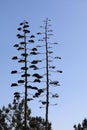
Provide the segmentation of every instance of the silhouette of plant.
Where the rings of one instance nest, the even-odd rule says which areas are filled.
[[[45,69],[45,72],[47,73],[43,74],[45,78],[46,87],[44,88],[46,93],[45,92],[46,98],[47,99],[38,101],[42,103],[42,105],[44,105],[39,108],[43,108],[43,106],[46,106],[46,126],[45,130],[48,130],[48,121],[49,105],[50,105],[54,106],[58,104],[56,103],[51,104],[50,101],[50,97],[51,99],[53,98],[57,98],[60,96],[56,93],[53,93],[53,89],[55,88],[52,89],[52,87],[54,87],[60,86],[58,79],[56,80],[55,81],[53,77],[55,77],[55,80],[57,75],[55,74],[62,73],[62,71],[60,70],[56,70],[56,66],[54,62],[53,61],[58,59],[59,60],[62,58],[58,56],[54,57],[53,54],[53,46],[51,45],[56,45],[59,43],[55,42],[50,42],[51,36],[53,36],[53,31],[54,30],[50,29],[51,24],[48,23],[52,20],[49,20],[47,17],[46,20],[42,21],[44,22],[44,25],[43,26],[39,26],[44,30],[41,32],[39,32],[36,34],[40,36],[43,35],[38,41],[40,42],[38,46],[37,47],[37,48],[41,48],[41,51],[44,51],[40,54],[45,55],[43,56],[44,58],[40,60],[43,62],[45,61],[44,65],[45,64],[44,68],[43,66],[42,69]],[[53,66],[52,64],[53,62]]]
[[[18,56],[14,56],[13,55],[12,60],[17,60],[19,64],[21,64],[22,65],[20,69],[16,70],[12,70],[11,73],[12,74],[19,74],[18,77],[18,79],[20,74],[20,79],[15,82],[11,84],[11,87],[16,87],[18,88],[20,86],[24,86],[24,90],[22,89],[19,90],[22,92],[16,92],[14,93],[14,97],[18,100],[20,98],[24,98],[24,122],[25,130],[27,129],[27,102],[33,100],[35,96],[38,97],[43,91],[43,90],[38,88],[37,86],[33,86],[34,83],[39,83],[41,82],[41,78],[43,78],[40,74],[36,73],[33,73],[34,70],[38,70],[38,67],[36,66],[40,61],[41,63],[41,60],[37,60],[35,59],[38,54],[39,54],[36,47],[34,47],[34,41],[35,37],[34,35],[30,35],[29,25],[27,21],[24,20],[21,24],[20,22],[20,26],[17,30],[20,32],[17,35],[17,37],[19,41],[19,43],[18,44],[14,44],[14,46],[19,53],[18,52]],[[37,93],[37,95],[34,94]],[[28,92],[29,89],[29,94]],[[33,58],[34,56],[34,60]],[[30,93],[31,91],[31,95]],[[35,91],[37,92],[34,92]]]
[[[82,122],[82,124],[78,123],[78,125],[74,124],[76,125],[73,126],[75,130],[86,130],[87,128],[87,119],[85,118]]]
[[[27,21],[22,21],[24,22],[20,23],[20,27],[18,28],[19,34],[17,34],[17,38],[18,38],[20,42],[19,43],[14,45],[14,46],[17,50],[19,52],[17,56],[13,56],[12,59],[13,60],[17,60],[19,64],[21,64],[22,65],[19,72],[19,70],[13,70],[12,69],[11,74],[18,74],[20,75],[20,79],[18,81],[11,84],[11,87],[15,87],[19,88],[19,86],[24,86],[24,90],[22,89],[21,88],[21,92],[17,92],[17,91],[14,93],[15,103],[19,101],[20,98],[23,98],[24,110],[24,124],[23,129],[27,130],[28,123],[27,122],[27,114],[28,106],[27,102],[30,101],[31,101],[36,98],[40,98],[42,99],[38,101],[42,104],[40,107],[40,108],[44,108],[45,105],[46,111],[45,115],[46,117],[44,127],[45,130],[51,130],[48,119],[49,110],[49,106],[55,106],[58,104],[56,103],[51,103],[51,99],[54,98],[56,98],[55,99],[59,97],[58,93],[54,93],[54,88],[57,88],[55,87],[60,86],[58,79],[56,79],[58,73],[62,73],[62,71],[61,70],[57,70],[56,67],[55,62],[56,64],[56,60],[61,60],[61,57],[57,56],[54,56],[53,50],[53,46],[59,44],[56,42],[49,42],[51,41],[51,37],[53,34],[52,28],[51,30],[50,28],[51,24],[49,24],[50,21],[47,17],[46,20],[42,22],[44,22],[44,26],[39,26],[45,31],[41,32],[39,32],[36,34],[42,37],[38,40],[39,44],[38,43],[34,44],[35,35],[30,35],[29,25]],[[36,84],[38,83],[39,85]],[[29,94],[28,92],[29,89]],[[20,56],[19,54],[20,52]],[[45,95],[45,99],[44,97]],[[19,76],[18,77],[19,79]],[[33,125],[32,126],[33,128]]]
[[[12,105],[10,102],[10,105],[9,103],[7,107],[3,106],[1,110],[0,108],[0,130],[25,130],[24,121],[24,117],[23,119],[24,115],[24,99],[20,100],[21,99],[16,99],[16,98],[15,96]],[[35,130],[33,129],[40,130],[45,130],[45,125],[46,123],[44,119],[40,117],[36,116],[38,117],[32,117],[31,115],[31,111],[28,107],[27,105],[27,118],[26,116],[27,120],[27,125],[26,130]],[[51,123],[49,123],[49,130],[51,130]]]

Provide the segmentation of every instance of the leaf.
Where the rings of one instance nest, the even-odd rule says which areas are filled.
[[[37,55],[39,53],[34,52],[30,52],[31,55]]]
[[[14,74],[18,72],[15,70],[10,72],[12,73],[10,74]]]
[[[56,72],[63,73],[63,71],[59,70]]]
[[[18,84],[16,83],[12,83],[11,86],[12,87],[18,86]]]
[[[20,38],[24,38],[24,35],[17,34],[17,37]]]
[[[18,100],[20,98],[20,94],[18,94],[13,97],[16,97]]]
[[[31,35],[30,38],[35,38],[35,36],[33,35]]]
[[[44,92],[44,90],[42,89],[38,89],[38,93],[40,93],[40,94]]]
[[[49,68],[55,69],[55,66],[49,66]]]
[[[15,56],[11,59],[13,60],[17,60],[18,58],[19,57]]]
[[[29,74],[25,74],[21,75],[21,77],[29,77],[31,75]]]
[[[20,47],[16,50],[20,51],[18,50],[24,50],[24,48],[23,47]]]
[[[57,81],[51,81],[50,84],[53,85],[58,85],[59,87],[59,82]]]
[[[44,78],[42,76],[37,73],[33,74],[32,76],[39,78]]]
[[[20,42],[21,45],[24,45],[26,43],[24,42]]]
[[[42,62],[42,60],[34,60],[30,63],[33,64],[37,64],[38,62]]]
[[[22,70],[28,70],[28,67],[21,67]]]
[[[47,52],[50,54],[51,54],[54,52],[52,51]]]
[[[36,82],[40,83],[41,81],[38,79],[36,79],[32,82]]]
[[[22,53],[21,55],[25,57],[29,56],[28,55],[27,53]]]
[[[28,28],[30,26],[28,25],[24,25],[23,28]]]
[[[19,92],[15,92],[14,95],[16,95],[21,94]]]
[[[29,40],[30,43],[34,43],[34,40]]]
[[[37,51],[37,48],[32,48],[32,51]]]
[[[40,31],[39,33],[38,31],[37,35],[41,35]]]
[[[30,85],[28,86],[27,87],[27,88],[34,89],[34,90],[38,90],[38,88],[37,87],[33,87]]]
[[[39,93],[34,93],[36,94],[32,97],[34,98],[39,97]]]
[[[33,68],[35,70],[40,69],[36,66],[34,65],[30,65],[32,66],[29,66],[29,68]]]
[[[22,80],[18,80],[18,83],[24,83],[26,81]]]
[[[40,102],[44,105],[46,104],[46,101],[44,101]]]
[[[54,98],[58,98],[60,96],[57,94],[53,94],[52,97]]]
[[[26,33],[30,33],[30,31],[29,30],[25,30],[24,28],[23,32]]]
[[[25,60],[20,60],[17,62],[21,63],[26,61]]]
[[[53,57],[56,59],[61,59],[61,57]]]
[[[33,100],[33,98],[27,98],[27,101],[29,101]]]
[[[20,25],[23,25],[25,23],[20,23]]]
[[[20,27],[16,30],[21,31],[21,28]]]
[[[19,47],[19,44],[15,44],[14,47]]]

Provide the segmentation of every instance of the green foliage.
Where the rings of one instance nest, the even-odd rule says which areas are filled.
[[[82,122],[82,124],[78,123],[78,125],[75,124],[74,127],[75,130],[84,130],[86,128],[87,130],[87,119],[85,118]]]
[[[24,100],[23,98],[20,102],[20,100],[16,101],[14,100],[12,104],[8,104],[8,105],[7,107],[3,106],[1,110],[0,108],[0,130],[25,130],[24,125]],[[45,130],[46,121],[40,117],[32,117],[30,116],[31,112],[31,111],[27,106],[27,130]],[[49,123],[49,127],[48,130],[52,130],[51,127],[51,123]]]

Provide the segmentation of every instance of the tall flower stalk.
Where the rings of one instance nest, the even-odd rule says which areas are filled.
[[[60,96],[56,93],[54,94],[52,93],[50,88],[52,87],[50,86],[60,86],[59,81],[55,81],[51,79],[52,77],[51,75],[56,72],[57,73],[62,73],[62,71],[60,70],[56,70],[56,66],[54,64],[53,66],[49,63],[53,62],[54,59],[60,59],[62,58],[58,56],[54,57],[52,56],[53,52],[51,49],[53,48],[52,45],[54,45],[59,44],[55,42],[53,43],[49,41],[50,37],[54,34],[52,34],[53,30],[50,29],[51,24],[48,23],[52,20],[49,20],[47,17],[46,20],[42,21],[44,22],[44,26],[39,26],[45,30],[41,33],[41,32],[36,33],[39,35],[45,35],[42,37],[43,38],[38,40],[42,43],[43,41],[44,43],[45,44],[40,47],[45,47],[44,52],[45,50],[45,59],[46,67],[45,65],[46,71],[46,75],[45,73],[46,79],[46,99],[45,101],[41,101],[44,106],[45,104],[46,108],[46,112],[45,116],[46,124],[45,130],[49,130],[48,125],[49,119],[48,115],[49,117],[49,105],[57,105],[56,103],[54,104],[50,104],[50,97],[53,98],[57,98]],[[42,108],[44,107],[39,107]]]

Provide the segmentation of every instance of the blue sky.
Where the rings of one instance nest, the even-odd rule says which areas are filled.
[[[10,85],[13,80],[10,73],[14,65],[11,59],[15,52],[13,46],[14,43],[18,41],[16,37],[17,31],[16,29],[21,21],[25,20],[29,21],[31,28],[32,32],[35,33],[39,31],[40,30],[39,26],[42,25],[42,20],[43,20],[47,17],[51,19],[52,28],[54,31],[54,35],[53,39],[59,43],[58,47],[54,47],[55,52],[57,55],[62,57],[62,60],[56,64],[57,66],[63,70],[63,74],[58,76],[58,80],[60,80],[61,85],[62,86],[58,88],[58,92],[60,96],[58,100],[58,106],[56,107],[51,107],[49,113],[49,120],[52,121],[54,130],[73,130],[73,127],[74,123],[78,123],[83,121],[82,120],[86,117],[87,117],[87,105],[86,101],[87,95],[87,0],[25,0],[27,1],[21,0],[14,0],[16,1],[8,0],[9,1],[4,0],[0,0],[0,54],[0,62],[1,60],[0,67],[0,78],[1,76],[0,85],[0,108],[4,105],[6,105],[10,102],[12,102],[13,96],[13,90],[10,86]],[[37,108],[38,109],[33,109],[33,110],[32,114],[36,115],[42,114],[42,109],[41,111]],[[36,106],[32,105],[32,109]]]

